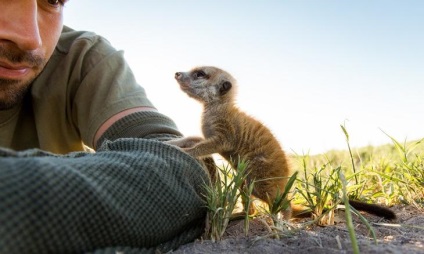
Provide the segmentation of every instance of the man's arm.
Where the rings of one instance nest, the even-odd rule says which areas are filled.
[[[96,145],[101,136],[105,133],[107,129],[111,127],[115,122],[121,119],[126,116],[136,112],[149,111],[158,111],[154,108],[150,107],[135,107],[137,108],[128,109],[121,112],[113,116],[104,122],[98,130],[95,135],[93,144],[95,144]]]
[[[105,143],[94,153],[73,153],[63,156],[59,156],[34,149],[21,152],[0,149],[0,253],[118,253],[167,252],[200,236],[204,231],[206,212],[203,186],[209,182],[207,174],[197,161],[180,150],[164,143],[149,139],[121,139]]]
[[[153,139],[163,141],[182,136],[172,119],[160,113],[154,109],[153,110],[141,108],[139,108],[132,111],[123,111],[122,114],[115,115],[111,118],[107,120],[97,132],[94,145],[98,150],[104,141],[113,141],[122,138],[136,138]]]

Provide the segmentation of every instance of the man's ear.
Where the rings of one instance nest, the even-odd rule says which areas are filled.
[[[225,81],[221,83],[219,88],[219,92],[221,96],[227,93],[232,87],[232,86],[231,82],[227,81]]]

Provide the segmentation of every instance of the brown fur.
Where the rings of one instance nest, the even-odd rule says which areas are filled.
[[[248,162],[248,182],[256,180],[252,194],[268,204],[274,200],[276,195],[283,192],[289,178],[292,174],[286,155],[279,143],[268,128],[252,117],[239,110],[234,104],[236,87],[236,81],[230,74],[218,68],[205,66],[196,68],[188,72],[176,72],[175,77],[182,90],[190,96],[203,104],[202,127],[204,138],[198,137],[190,137],[169,141],[168,143],[181,147],[189,154],[198,158],[203,158],[217,152],[236,168],[240,158]],[[368,204],[359,201],[349,200],[351,206],[359,210],[365,211],[389,219],[395,219],[396,215],[390,209],[373,204]],[[284,213],[284,218],[289,219],[292,214],[296,217],[311,216],[310,212],[305,213],[305,207],[297,206],[292,206],[290,210]],[[213,167],[209,166],[208,169],[213,183],[216,179]]]
[[[186,152],[195,157],[203,157],[217,152],[236,168],[240,158],[248,162],[248,171],[247,181],[264,180],[255,182],[253,195],[268,203],[273,201],[278,192],[282,193],[289,178],[292,174],[290,170],[287,158],[279,143],[268,128],[258,121],[238,109],[234,104],[236,83],[232,76],[223,70],[213,67],[201,67],[185,73],[181,72],[176,74],[176,78],[183,91],[203,104],[204,108],[202,118],[202,129],[205,140],[194,137],[182,138],[171,143],[183,147]],[[288,220],[290,216],[288,211],[285,216]]]

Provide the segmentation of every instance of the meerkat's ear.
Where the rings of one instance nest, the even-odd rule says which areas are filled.
[[[232,86],[231,82],[227,81],[225,81],[221,83],[219,89],[220,96],[221,95],[223,95],[227,93],[232,87]]]

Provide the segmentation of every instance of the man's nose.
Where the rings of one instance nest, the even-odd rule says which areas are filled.
[[[42,45],[42,41],[38,24],[38,8],[36,0],[25,0],[23,1],[0,1],[0,7],[1,11],[0,20],[0,42],[5,41],[13,42],[16,46],[22,50],[34,50],[38,48]]]

